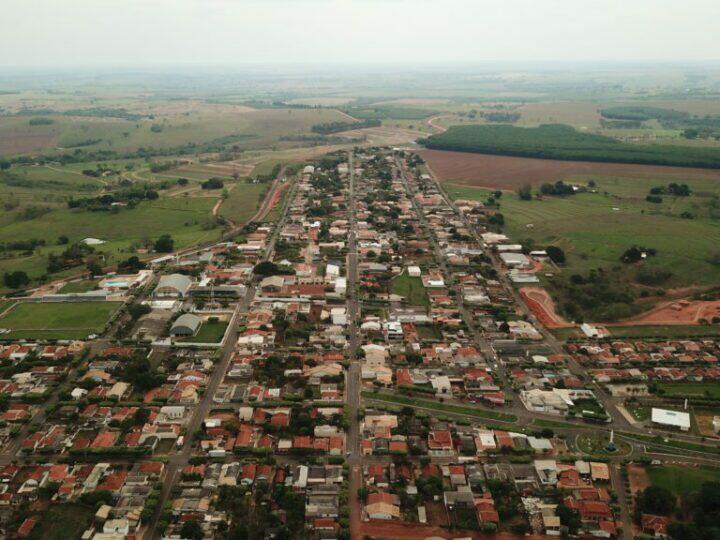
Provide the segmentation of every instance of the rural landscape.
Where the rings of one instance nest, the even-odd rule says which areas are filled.
[[[511,0],[505,8],[470,2],[330,0],[264,2],[69,2],[61,8],[41,0],[12,3],[0,25],[0,215],[0,538],[46,540],[269,540],[520,539],[717,540],[720,535],[720,67],[710,38],[720,7],[698,0],[687,7],[581,2],[573,8]]]

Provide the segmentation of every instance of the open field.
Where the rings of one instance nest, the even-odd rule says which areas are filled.
[[[671,273],[661,285],[665,287],[678,287],[690,285],[712,285],[720,282],[720,266],[711,262],[710,257],[720,247],[720,221],[702,215],[710,199],[699,194],[711,189],[714,194],[720,187],[720,182],[711,187],[706,180],[694,184],[690,179],[687,184],[697,185],[698,195],[685,198],[668,198],[659,209],[641,197],[654,182],[646,180],[636,184],[634,179],[619,180],[597,177],[598,193],[582,193],[564,198],[548,197],[542,200],[522,201],[513,194],[506,194],[500,201],[500,210],[505,218],[505,231],[513,240],[526,243],[530,240],[539,248],[549,245],[559,246],[565,251],[567,260],[565,273],[583,273],[595,268],[619,266],[622,253],[634,244],[657,250],[657,255],[646,260],[643,266],[649,270],[661,270]],[[445,184],[448,192],[453,198],[467,198],[486,200],[488,191]],[[697,219],[681,219],[678,213],[692,207],[697,213]],[[639,269],[631,265],[626,270],[630,278]],[[659,179],[654,184],[663,184]]]
[[[270,184],[260,184],[236,183],[230,191],[228,198],[223,201],[219,209],[219,214],[234,223],[241,224],[245,222],[254,215],[261,202],[261,198],[269,188]]]
[[[517,187],[527,184],[538,186],[544,183],[571,179],[591,175],[636,177],[650,179],[660,184],[682,179],[707,179],[720,180],[720,171],[688,168],[614,163],[599,163],[580,161],[566,161],[467,153],[438,150],[422,150],[420,154],[440,180],[480,187],[514,191]]]
[[[342,120],[346,117],[335,109],[256,109],[203,105],[179,115],[166,111],[153,118],[130,119],[104,116],[72,116],[54,113],[41,115],[53,123],[45,125],[29,126],[30,116],[0,117],[0,154],[9,155],[37,152],[60,152],[80,148],[91,151],[102,150],[117,152],[132,152],[144,147],[166,149],[189,145],[234,143],[253,148],[259,148],[277,142],[283,136],[310,134],[312,125]]]
[[[91,525],[94,513],[94,509],[78,504],[51,504],[47,511],[41,513],[41,518],[39,522],[34,528],[28,538],[32,540],[65,540],[69,538],[80,538],[83,532]]]
[[[715,399],[720,399],[720,383],[715,382],[699,383],[685,383],[663,382],[656,382],[658,389],[662,391],[664,396],[671,397],[689,398],[698,397],[707,397]]]
[[[34,238],[45,240],[47,245],[36,249],[31,256],[20,255],[0,261],[0,272],[19,270],[26,271],[31,278],[38,277],[46,273],[47,255],[62,251],[66,246],[57,245],[58,235],[67,235],[71,243],[90,237],[106,240],[105,244],[96,247],[96,251],[106,253],[106,260],[110,263],[120,258],[126,258],[145,241],[152,241],[166,232],[174,238],[176,250],[202,242],[213,240],[220,236],[222,229],[212,225],[211,210],[217,199],[213,197],[176,197],[140,202],[135,209],[123,209],[118,212],[92,212],[65,208],[50,212],[36,219],[12,222],[0,227],[0,242],[8,242],[19,238],[26,239]]]
[[[404,297],[410,306],[423,306],[427,307],[429,304],[429,299],[422,282],[421,278],[417,277],[412,277],[404,273],[391,280],[391,292]]]
[[[8,312],[0,318],[0,328],[11,329],[11,332],[0,337],[12,339],[82,339],[91,334],[101,332],[107,322],[123,303],[117,302],[69,302],[67,303],[18,303]]]
[[[696,467],[674,466],[665,465],[661,467],[650,467],[647,472],[651,485],[663,487],[667,489],[678,496],[684,496],[690,493],[697,492],[704,482],[716,482],[720,481],[720,469],[711,467]]]

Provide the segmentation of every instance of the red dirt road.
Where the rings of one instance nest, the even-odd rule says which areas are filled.
[[[416,523],[400,522],[391,522],[374,520],[362,522],[362,535],[378,539],[421,539],[435,537],[447,539],[456,538],[468,538],[490,540],[516,540],[522,538],[533,540],[552,538],[542,535],[533,535],[529,536],[501,533],[490,535],[476,531],[454,530],[450,531],[444,528]]]
[[[539,287],[523,287],[518,291],[521,297],[538,321],[549,329],[565,328],[575,326],[566,321],[556,312],[554,302],[546,290]]]
[[[453,180],[465,185],[508,190],[515,190],[518,186],[526,184],[539,185],[546,182],[551,182],[581,174],[594,174],[636,176],[651,176],[656,178],[661,175],[707,177],[720,180],[720,170],[609,163],[602,163],[574,161],[549,160],[434,150],[424,150],[419,153],[426,161],[429,167],[441,181]]]

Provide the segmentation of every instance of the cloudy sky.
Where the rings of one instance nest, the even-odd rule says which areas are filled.
[[[720,0],[0,0],[0,66],[20,67],[185,64],[308,63],[479,63],[491,61],[581,60],[720,60]]]

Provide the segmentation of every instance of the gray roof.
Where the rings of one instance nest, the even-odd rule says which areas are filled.
[[[202,319],[194,314],[187,313],[180,316],[174,323],[171,328],[171,332],[175,329],[181,327],[186,327],[190,329],[194,333],[198,330],[202,323]]]
[[[190,287],[193,281],[188,276],[181,274],[170,274],[161,276],[158,284],[157,289],[166,288],[171,288],[176,290],[180,293],[184,295]]]

